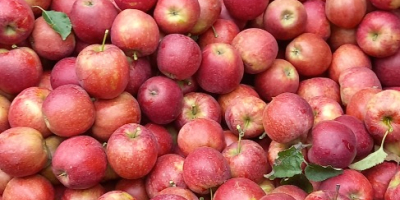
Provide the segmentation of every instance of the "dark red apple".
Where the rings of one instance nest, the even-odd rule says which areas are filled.
[[[210,28],[199,36],[197,41],[201,49],[202,49],[209,44],[214,43],[218,43],[218,42],[230,44],[234,38],[240,31],[238,27],[232,20],[222,19],[217,19],[214,23],[211,28]]]
[[[233,200],[248,200],[259,199],[267,194],[265,194],[265,193],[258,184],[251,180],[246,178],[238,177],[236,178],[232,178],[230,179],[220,186],[218,188],[215,192],[215,194],[213,198],[215,200],[224,200],[228,199]]]
[[[153,75],[153,71],[151,67],[150,62],[147,58],[139,58],[136,61],[132,58],[128,57],[129,67],[129,79],[127,87],[125,89],[126,92],[128,92],[135,97],[136,97],[140,86],[148,79]]]
[[[51,71],[50,78],[50,82],[53,89],[55,89],[60,86],[62,85],[71,84],[79,85],[79,83],[78,79],[76,75],[75,68],[76,57],[67,57],[60,60],[56,63]]]
[[[152,123],[149,123],[145,124],[146,129],[147,128],[152,132],[155,137],[158,144],[158,156],[161,156],[165,154],[172,153],[174,145],[174,139],[167,129],[167,128],[161,125],[156,124]]]
[[[115,4],[122,10],[129,9],[137,9],[146,12],[152,9],[155,5],[157,1],[158,0],[114,0]]]
[[[234,18],[245,21],[254,19],[255,18],[263,13],[267,7],[270,1],[268,0],[261,0],[243,1],[227,0],[223,0],[225,6],[230,15]]]
[[[385,195],[386,192],[389,186],[389,184],[392,179],[395,175],[398,170],[396,163],[392,162],[384,161],[384,162],[374,166],[362,172],[372,185],[374,197],[374,200],[386,200]]]
[[[373,70],[379,79],[383,87],[400,87],[400,83],[398,81],[398,77],[400,77],[400,65],[400,50],[399,50],[393,55],[388,57],[382,58],[377,58],[373,60]]]

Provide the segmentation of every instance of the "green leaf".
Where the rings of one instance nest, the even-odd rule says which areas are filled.
[[[304,157],[301,151],[301,148],[296,148],[296,146],[293,146],[288,149],[285,150],[278,153],[278,157],[275,161],[273,167],[273,169],[271,173],[265,175],[266,178],[268,178],[272,180],[276,178],[283,178],[292,177],[295,175],[301,174],[302,172],[301,164],[303,163],[304,159]]]
[[[310,163],[306,166],[305,171],[305,175],[308,179],[309,180],[318,182],[321,181],[325,180],[329,178],[337,176],[343,173],[343,170],[341,169],[334,168],[331,166],[322,166]]]
[[[71,22],[69,18],[65,13],[56,11],[47,11],[43,10],[42,15],[45,20],[53,29],[54,30],[61,35],[62,39],[64,40],[68,37],[71,32],[72,28],[72,26]]]
[[[313,190],[313,186],[311,183],[304,174],[298,174],[294,176],[289,178],[283,179],[282,179],[280,183],[283,185],[293,185],[297,186],[303,190],[308,193],[311,193]]]

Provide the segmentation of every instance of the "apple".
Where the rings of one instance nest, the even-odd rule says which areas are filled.
[[[183,94],[181,90],[176,82],[169,78],[164,76],[158,75],[159,76],[154,76],[146,80],[140,87],[138,91],[137,98],[142,114],[146,116],[151,122],[158,124],[166,124],[170,123],[176,119],[182,111],[183,103]]]
[[[51,73],[51,70],[47,70],[47,68],[42,74],[40,78],[39,83],[37,85],[38,87],[45,88],[49,90],[53,90],[52,86],[51,85],[50,77]]]
[[[322,96],[318,96],[311,98],[308,102],[313,109],[314,117],[314,121],[313,125],[314,127],[318,124],[323,121],[330,120],[332,120],[344,114],[344,112],[342,106],[336,101],[328,97]]]
[[[100,183],[105,174],[107,166],[107,159],[106,154],[101,143],[92,137],[85,135],[78,135],[80,136],[75,136],[62,141],[55,151],[52,158],[52,169],[58,180],[66,187],[72,189],[88,189]]]
[[[146,58],[139,58],[135,60],[129,57],[126,58],[128,58],[129,66],[129,79],[127,87],[126,85],[125,91],[128,92],[135,97],[136,97],[140,86],[148,79],[153,75],[153,69],[151,68],[150,61]]]
[[[199,200],[199,199],[194,192],[187,188],[177,187],[167,187],[159,192],[158,195],[167,194],[173,194],[184,197],[187,200]]]
[[[384,161],[384,162],[377,165],[362,172],[372,185],[374,197],[375,200],[384,200],[385,194],[388,188],[390,182],[395,175],[398,170],[396,163],[387,161]]]
[[[109,0],[76,0],[72,6],[69,16],[76,38],[77,37],[81,40],[89,44],[101,43],[104,37],[104,33],[107,29],[111,29],[112,24],[118,13],[117,9],[114,6]]]
[[[223,1],[226,8],[230,15],[234,18],[245,21],[255,19],[255,18],[263,13],[267,7],[270,1],[268,0],[259,0],[245,1],[225,0],[221,0]]]
[[[194,77],[195,76],[192,76],[188,78],[183,80],[175,80],[180,88],[181,88],[182,92],[184,95],[191,92],[197,92],[199,90],[199,86]]]
[[[36,18],[37,18],[42,15],[42,10],[36,7],[32,7],[34,6],[38,6],[44,9],[45,10],[49,10],[50,6],[52,2],[52,0],[25,0],[32,9],[33,13],[35,17]]]
[[[400,193],[399,194],[400,186],[399,188],[400,176],[400,172],[398,171],[397,171],[390,181],[384,196],[385,200],[394,200],[398,198]]]
[[[196,24],[200,16],[201,9],[199,1],[193,0],[158,0],[156,4],[153,12],[153,16],[159,27],[161,31],[168,34],[173,33],[179,33],[184,34],[190,32]]]
[[[400,68],[398,67],[400,64],[400,50],[399,50],[393,55],[388,57],[382,58],[377,58],[373,60],[373,70],[379,79],[383,87],[400,87],[400,83],[396,80],[400,75]]]
[[[375,88],[367,87],[356,92],[350,100],[347,105],[345,109],[345,113],[349,115],[353,116],[362,121],[364,121],[364,118],[366,110],[366,105],[372,96],[383,90],[380,88]]]
[[[275,189],[276,188],[275,185],[274,181],[270,180],[271,179],[264,178],[259,184],[259,186],[263,189],[266,194],[268,194],[272,192],[274,188]]]
[[[44,176],[47,180],[48,180],[54,185],[62,185],[61,183],[53,172],[52,169],[52,160],[54,153],[58,147],[61,143],[63,140],[67,139],[53,134],[49,136],[44,139],[45,146],[48,156],[46,167],[44,168],[40,171],[40,175]]]
[[[289,146],[292,144],[286,143],[279,143],[273,140],[272,140],[268,146],[269,147],[265,147],[265,150],[267,155],[268,163],[270,164],[271,168],[275,162],[275,161],[278,157],[278,153],[287,149],[291,147]]]
[[[125,9],[118,14],[115,18],[112,23],[111,32],[111,42],[115,45],[122,49],[128,56],[133,56],[134,60],[137,60],[137,58],[149,55],[155,52],[157,48],[159,43],[160,37],[159,29],[155,20],[148,14],[140,10],[136,9]]]
[[[367,0],[326,0],[325,9],[326,16],[330,22],[337,26],[344,28],[351,29],[349,28],[354,28],[359,25],[366,13],[367,9]]]
[[[356,37],[357,43],[364,52],[370,56],[380,58],[387,57],[395,54],[400,48],[400,40],[397,38],[400,38],[400,18],[394,14],[388,11],[377,10],[369,13],[365,15],[358,27],[356,33]]]
[[[224,1],[222,0],[221,3],[221,12],[219,16],[219,19],[224,19],[229,20],[235,23],[240,30],[242,30],[246,28],[248,20],[246,20],[238,19],[232,16],[225,5]]]
[[[0,94],[0,133],[10,128],[10,126],[8,118],[9,108],[10,110],[11,101],[9,100],[4,96]]]
[[[158,195],[151,199],[152,200],[186,200],[186,198],[176,194],[161,194],[159,195]]]
[[[287,194],[283,193],[269,193],[271,194],[267,194],[258,200],[295,200],[295,198]]]
[[[358,45],[357,43],[356,36],[356,32],[357,28],[352,28],[348,29],[339,27],[332,24],[331,25],[331,34],[327,41],[333,51],[337,50],[341,45],[346,44],[351,44]]]
[[[2,195],[2,200],[26,199],[27,200],[54,200],[55,194],[54,189],[50,182],[41,176],[36,174],[37,175],[33,175],[22,177],[18,177],[20,178],[15,177],[9,181]]]
[[[288,143],[293,142],[300,139],[301,140],[307,137],[308,131],[312,128],[314,120],[313,112],[311,106],[303,98],[296,94],[292,93],[282,93],[274,98],[266,107],[263,113],[263,123],[264,129],[267,135],[273,140],[279,143]],[[283,113],[291,113],[289,115]]]
[[[307,195],[307,197],[303,200],[350,200],[350,198],[341,194],[336,191],[328,190],[316,190]]]
[[[0,196],[2,195],[4,190],[6,187],[6,186],[8,183],[13,177],[9,175],[0,169]]]
[[[115,190],[118,190],[126,192],[136,199],[145,200],[149,200],[145,187],[145,183],[143,178],[135,179],[124,179],[122,178],[118,180],[115,186]]]
[[[161,125],[156,124],[152,123],[148,123],[144,125],[147,128],[152,132],[155,137],[158,144],[158,157],[169,153],[172,153],[174,145],[174,139],[167,129],[167,128]]]
[[[204,146],[198,148],[189,154],[185,159],[183,166],[183,178],[185,182],[189,189],[196,193],[201,194],[209,194],[211,189],[218,187],[231,178],[230,168],[226,160],[220,152],[213,148]]]
[[[265,193],[258,184],[251,180],[246,178],[240,177],[235,177],[237,178],[232,178],[227,181],[220,186],[218,188],[215,192],[215,194],[213,198],[215,200],[223,200],[227,199],[236,200],[248,200],[259,199],[264,196],[265,196]]]
[[[65,13],[68,16],[70,16],[70,14],[72,7],[76,0],[52,0],[51,2],[50,9],[56,11]]]
[[[202,52],[198,44],[194,40],[187,36],[180,34],[167,34],[161,41],[158,48],[157,53],[157,66],[161,73],[168,77],[172,79],[183,80],[189,78],[194,75],[199,68],[201,63],[202,57]]]
[[[131,9],[137,9],[146,12],[152,9],[155,5],[157,1],[158,0],[114,0],[114,1],[118,8],[122,10]]]
[[[192,29],[190,30],[190,34],[195,35],[199,35],[211,28],[211,27],[219,17],[220,14],[222,9],[222,5],[221,0],[198,0],[200,7],[200,14],[198,19],[196,23]]]
[[[151,131],[142,125],[135,123],[130,123],[121,126],[115,131],[108,140],[106,150],[108,161],[114,171],[121,177],[127,179],[136,179],[141,178],[148,174],[154,166],[157,160],[158,152],[157,142]]]
[[[284,193],[289,195],[293,197],[294,199],[299,200],[303,200],[307,197],[308,193],[307,193],[303,190],[297,186],[293,185],[280,185],[271,191],[271,193]]]
[[[89,130],[93,124],[95,120],[95,109],[94,105],[89,96],[87,92],[79,86],[70,84],[68,84],[59,87],[51,91],[44,100],[42,106],[42,111],[47,128],[53,133],[59,136],[66,137],[70,137],[82,134]]]
[[[28,3],[24,0],[12,0],[10,1],[4,1],[0,2],[0,7],[2,8],[2,12],[0,14],[0,29],[2,30],[0,33],[0,44],[11,45],[19,43],[27,39],[33,30],[35,18],[32,10]]]
[[[400,2],[395,0],[370,0],[371,4],[378,9],[383,10],[394,10],[400,8]]]
[[[273,0],[268,6],[265,11],[264,16],[264,28],[270,33],[278,40],[290,40],[305,32],[306,27],[308,19],[307,12],[302,2],[295,0]]]
[[[331,35],[331,27],[330,22],[327,18],[325,12],[325,1],[317,0],[309,0],[302,3],[306,11],[307,15],[307,21],[306,26],[304,32],[313,33],[323,38],[325,41],[329,39]]]
[[[36,174],[46,166],[48,157],[46,149],[44,145],[44,141],[43,137],[41,133],[35,129],[28,127],[15,127],[3,131],[0,135],[0,158],[3,162],[0,162],[0,169],[4,172],[13,177],[22,177]]]
[[[0,83],[0,90],[8,94],[16,95],[23,90],[29,87],[35,86],[39,83],[41,76],[43,72],[43,67],[39,57],[35,51],[28,47],[19,47],[10,50],[0,49],[0,63],[2,63],[0,70],[0,80],[2,80]]]
[[[73,200],[77,199],[84,200],[96,200],[102,195],[105,193],[105,189],[102,185],[98,184],[94,186],[86,189],[74,189],[66,188],[63,194],[62,199],[63,200]]]
[[[195,75],[195,79],[199,85],[201,89],[207,92],[215,94],[225,94],[230,92],[234,90],[240,83],[243,77],[244,73],[244,65],[238,50],[233,46],[229,44],[223,43],[213,43],[208,45],[203,49],[202,54],[202,61],[200,66],[198,70]]]
[[[105,193],[97,199],[100,200],[136,200],[135,198],[128,193],[124,191],[118,190],[112,190]]]
[[[262,29],[266,28],[264,26],[264,16],[265,12],[262,13],[258,16],[255,18],[251,20],[247,21],[246,28],[258,28]]]
[[[340,90],[339,84],[331,79],[326,77],[312,77],[314,78],[305,79],[301,80],[298,87],[297,94],[303,98],[308,102],[309,101],[313,98],[319,96],[330,98],[334,100],[339,103],[341,103]]]
[[[53,89],[55,89],[60,86],[62,85],[71,84],[79,85],[79,83],[78,79],[76,75],[75,68],[76,57],[65,57],[56,62],[56,63],[51,71],[50,78],[50,82]]]
[[[299,74],[303,76],[312,77],[320,76],[328,69],[332,59],[332,53],[330,48],[326,41],[321,38],[315,34],[311,33],[303,33],[292,40],[287,46],[285,50],[285,56],[286,60],[290,62],[296,69]]]
[[[244,68],[246,73],[255,74],[262,72],[268,69],[272,64],[276,58],[278,53],[278,45],[277,41],[272,34],[265,30],[257,28],[249,28],[244,30],[243,30],[237,34],[231,43],[234,48],[237,49],[242,59],[244,64]]]
[[[259,73],[255,75],[254,84],[255,89],[261,97],[264,100],[268,102],[272,100],[272,98],[282,93],[287,92],[296,93],[299,87],[299,75],[295,67],[289,62],[283,59],[275,59],[270,67],[265,71]],[[281,87],[275,87],[278,83]]]
[[[175,154],[166,154],[159,157],[155,165],[150,173],[146,176],[145,181],[145,187],[149,198],[152,198],[159,194],[159,192],[166,188],[171,187],[176,187],[187,188],[187,186],[183,179],[183,166],[185,158]]]

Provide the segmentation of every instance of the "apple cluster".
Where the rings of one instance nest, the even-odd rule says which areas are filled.
[[[0,0],[0,200],[197,200],[201,199],[226,200],[400,200],[400,195],[400,62],[400,0]],[[342,170],[341,174],[318,181],[310,180],[311,191],[306,190],[299,184],[284,183],[285,178],[269,178],[279,164],[280,152],[302,143],[303,167],[310,164]],[[361,170],[354,164],[366,160],[371,162]]]

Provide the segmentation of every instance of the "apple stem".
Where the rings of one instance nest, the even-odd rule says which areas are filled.
[[[19,47],[15,44],[14,44],[10,47],[13,49],[15,49]]]
[[[220,37],[219,36],[214,26],[211,26],[212,30],[214,34],[214,37],[216,38]]]
[[[336,192],[334,200],[337,200],[339,195],[340,184],[336,184],[336,187],[335,192]]]
[[[62,176],[66,176],[68,174],[65,172],[63,172],[57,176],[61,177]]]
[[[241,142],[243,135],[244,137],[244,132],[240,125],[237,125],[236,127],[239,133],[238,144],[237,149],[237,153],[240,153],[241,151]]]
[[[103,39],[101,48],[101,52],[103,52],[105,47],[105,44],[109,31],[110,30],[106,29],[105,32]]]
[[[133,53],[133,58],[136,62],[138,59],[137,52],[135,50]]]
[[[266,132],[263,132],[262,135],[259,136],[260,141],[261,140],[263,139],[267,136]]]
[[[170,187],[177,187],[176,183],[172,180],[170,180],[169,183]]]
[[[213,200],[213,190],[214,189],[210,188],[210,200]]]
[[[107,142],[105,142],[102,144],[103,148],[106,148],[107,146]]]

